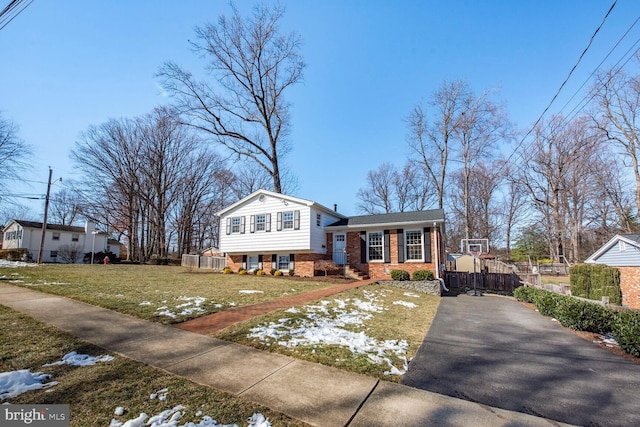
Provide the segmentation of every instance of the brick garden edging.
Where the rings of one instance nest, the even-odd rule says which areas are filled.
[[[436,280],[432,281],[377,281],[376,283],[415,291],[437,296],[441,296],[441,286],[439,281]]]

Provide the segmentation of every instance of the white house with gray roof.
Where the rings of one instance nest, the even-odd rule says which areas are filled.
[[[312,201],[263,190],[259,190],[219,212],[221,221],[220,250],[227,258],[227,265],[233,270],[262,270],[268,273],[272,269],[286,272],[290,270],[301,276],[313,276],[319,261],[332,260],[339,265],[347,265],[366,276],[377,279],[390,279],[392,270],[400,269],[412,272],[418,270],[431,270],[438,276],[438,266],[444,262],[444,251],[442,241],[444,226],[444,213],[441,209],[420,211],[348,217]]]

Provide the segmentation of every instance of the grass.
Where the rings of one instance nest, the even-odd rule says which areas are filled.
[[[180,422],[199,422],[202,416],[196,416],[197,410],[224,424],[246,425],[246,419],[254,413],[260,412],[267,417],[274,426],[306,426],[302,422],[226,393],[220,392],[116,355],[114,360],[88,367],[75,367],[67,365],[45,367],[41,365],[59,360],[70,351],[96,356],[106,354],[105,350],[77,339],[66,333],[5,307],[0,305],[0,362],[0,373],[23,369],[50,374],[59,384],[49,389],[30,391],[1,402],[17,404],[70,404],[70,427],[81,427],[95,425],[108,426],[113,418],[121,422],[137,417],[141,412],[154,415],[178,405],[185,405],[185,416]],[[150,400],[150,395],[164,388],[168,389],[166,401]],[[116,406],[123,406],[127,412],[121,417],[114,416]]]
[[[541,275],[541,283],[544,284],[570,284],[570,276],[568,275],[564,276],[550,275]]]
[[[406,356],[409,360],[415,355],[435,316],[440,298],[435,296],[411,292],[415,297],[406,297],[407,290],[381,285],[371,285],[364,288],[353,289],[331,297],[326,305],[330,318],[335,313],[332,309],[338,306],[336,299],[344,301],[367,300],[367,293],[375,293],[378,301],[385,308],[380,312],[375,314],[362,325],[348,325],[344,328],[355,332],[362,332],[380,342],[388,340],[405,340],[408,344]],[[370,362],[365,355],[355,355],[346,347],[335,345],[301,345],[289,347],[279,344],[273,340],[264,340],[249,337],[252,328],[271,323],[278,323],[280,319],[287,318],[291,320],[287,323],[293,327],[308,317],[302,312],[292,313],[282,309],[274,312],[247,320],[215,333],[215,337],[260,349],[287,355],[297,358],[391,381],[399,381],[399,376],[389,376],[384,374],[390,367],[386,364],[375,364]],[[401,300],[416,304],[416,308],[409,308],[392,302]],[[397,368],[402,366],[400,359],[392,356],[391,360]],[[278,341],[287,342],[289,337],[280,337]],[[316,301],[307,305],[319,305],[321,301]]]
[[[45,265],[37,267],[19,268],[0,268],[0,277],[15,284],[44,292],[67,297],[144,319],[166,324],[178,323],[207,314],[213,313],[235,306],[243,306],[328,287],[333,284],[320,281],[291,278],[260,277],[251,275],[227,275],[173,266],[129,265]],[[186,307],[177,307],[189,303],[180,297],[202,297],[206,299],[197,313],[180,314]],[[161,306],[175,314],[175,318],[159,314]],[[240,293],[244,291],[259,291],[254,293]]]

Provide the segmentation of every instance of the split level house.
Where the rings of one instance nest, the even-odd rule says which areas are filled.
[[[391,279],[391,270],[400,269],[411,273],[417,270],[431,270],[438,277],[438,266],[445,260],[442,239],[444,232],[444,214],[442,209],[350,217],[312,201],[264,190],[259,190],[217,213],[221,220],[219,246],[220,251],[226,256],[227,265],[232,271],[261,269],[268,273],[273,269],[280,270],[286,273],[292,269],[298,276],[314,276],[319,261],[331,260],[340,266],[347,266],[351,269],[373,279]]]
[[[48,263],[67,263],[72,261],[67,257],[63,256],[63,252],[68,253],[71,249],[76,251],[80,254],[73,262],[82,264],[85,254],[93,252],[111,252],[120,257],[120,242],[109,238],[109,233],[96,230],[95,224],[87,221],[84,226],[74,226],[54,224],[47,224],[43,248],[42,261]],[[27,249],[33,261],[37,260],[40,248],[43,222],[37,222],[21,220],[11,220],[4,229],[3,249]]]
[[[620,272],[620,286],[622,294],[622,305],[636,309],[640,309],[640,234],[618,234],[613,237],[585,260],[585,263],[596,264],[604,264],[608,266],[617,268]]]

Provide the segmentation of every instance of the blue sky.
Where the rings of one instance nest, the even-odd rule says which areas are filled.
[[[428,98],[444,80],[466,79],[476,91],[495,88],[518,128],[527,128],[538,118],[572,68],[614,0],[463,1],[291,0],[280,2],[287,8],[281,30],[298,32],[303,38],[302,54],[307,65],[303,82],[287,93],[292,106],[292,152],[286,160],[300,184],[295,196],[310,199],[330,207],[336,202],[341,214],[356,215],[356,193],[366,182],[366,173],[388,160],[402,167],[408,156],[405,118],[415,104]],[[25,180],[45,182],[49,165],[63,181],[75,178],[69,153],[81,132],[108,119],[142,115],[171,100],[163,96],[154,76],[163,62],[171,60],[194,72],[202,72],[204,63],[189,50],[188,40],[194,38],[194,26],[216,21],[220,14],[231,12],[227,1],[182,0],[128,1],[37,0],[0,32],[0,112],[20,126],[20,136],[34,148],[35,155]],[[550,112],[558,112],[590,75],[622,35],[640,15],[640,1],[620,0]],[[640,36],[640,29],[635,27],[605,64],[614,64]],[[31,189],[17,184],[15,192],[45,193],[45,184],[32,183]],[[237,1],[239,9],[248,14],[255,1]],[[42,211],[41,203],[35,202],[33,210]],[[2,8],[9,0],[0,0]]]

